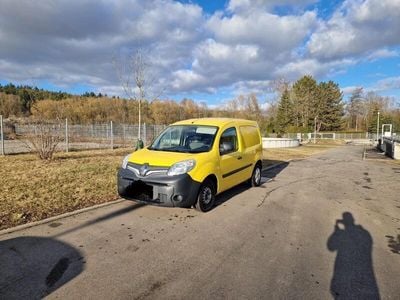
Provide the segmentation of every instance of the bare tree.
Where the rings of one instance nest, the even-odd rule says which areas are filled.
[[[64,140],[63,132],[61,124],[60,119],[58,118],[52,122],[46,121],[43,113],[35,104],[32,108],[36,110],[36,116],[32,119],[34,123],[30,124],[31,132],[26,133],[26,137],[27,141],[25,144],[30,150],[36,153],[40,159],[45,160],[52,160],[55,152],[57,148],[58,144]]]
[[[279,99],[286,90],[290,90],[291,84],[289,81],[282,77],[277,79],[276,79],[271,82],[271,87],[270,92],[274,92],[278,94],[278,97]]]
[[[138,145],[142,143],[141,138],[141,126],[142,114],[141,110],[142,102],[147,99],[152,100],[157,99],[162,93],[162,89],[157,94],[156,89],[156,77],[151,71],[151,65],[149,62],[149,58],[145,53],[143,49],[138,49],[132,54],[115,56],[113,60],[121,85],[128,99],[138,101],[138,121],[139,125],[138,132]]]
[[[40,159],[45,160],[52,160],[55,151],[58,145],[63,139],[61,132],[61,128],[59,124],[47,124],[42,121],[33,125],[35,129],[33,134],[33,132],[27,135],[27,138],[29,142],[29,147],[37,154]]]

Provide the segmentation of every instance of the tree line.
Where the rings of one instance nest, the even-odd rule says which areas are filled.
[[[380,115],[380,128],[382,124],[393,124],[395,130],[400,131],[400,110],[398,106],[396,109],[396,104],[392,98],[379,95],[372,91],[366,92],[361,88],[356,88],[353,92],[349,99],[348,104],[346,107],[347,116],[346,121],[346,126],[354,129],[372,132],[376,132],[378,120],[378,111]]]
[[[138,124],[138,113],[139,105],[137,100],[130,100],[104,97],[100,98],[82,97],[76,96],[71,98],[58,101],[48,100],[44,100],[36,102],[32,109],[31,116],[48,120],[55,120],[68,118],[71,123],[80,124],[98,123],[111,121],[124,123]],[[266,116],[261,109],[257,97],[253,94],[238,97],[217,108],[210,109],[204,102],[198,103],[191,99],[185,98],[179,102],[172,100],[157,100],[149,101],[145,100],[141,102],[142,119],[142,123],[153,124],[170,124],[180,120],[193,118],[216,117],[226,117],[241,118],[257,120],[261,126],[265,123]]]
[[[256,120],[259,124],[264,135],[273,134],[282,135],[289,132],[313,132],[316,126],[317,131],[364,131],[376,132],[377,112],[380,112],[380,123],[393,123],[395,131],[400,131],[400,109],[396,108],[391,98],[380,96],[372,92],[365,92],[361,89],[356,89],[347,101],[344,101],[343,96],[338,84],[332,81],[324,82],[318,82],[311,76],[304,76],[293,83],[281,82],[275,87],[276,100],[261,106],[262,101],[254,94],[240,95],[215,107],[209,107],[203,102],[197,102],[191,99],[184,99],[180,101],[158,99],[151,101],[143,100],[141,104],[142,118],[142,123],[153,124],[169,124],[182,119],[209,117],[230,117]],[[18,118],[22,119],[33,118],[45,120],[60,120],[68,118],[70,123],[81,124],[101,123],[111,121],[124,123],[137,124],[139,104],[137,100],[130,100],[88,92],[82,95],[78,96],[62,92],[54,92],[27,86],[16,86],[12,84],[0,86],[0,113],[5,118]]]
[[[343,95],[338,84],[332,81],[318,83],[312,76],[304,76],[292,84],[284,82],[280,88],[280,98],[275,108],[276,120],[273,122],[275,131],[279,134],[290,132],[335,131],[376,132],[377,126],[378,110],[380,114],[380,124],[393,124],[394,132],[400,131],[400,110],[393,98],[382,96],[372,91],[364,92],[363,88],[356,88],[347,101],[343,101]]]
[[[16,86],[12,84],[0,87],[0,113],[5,118],[37,118],[45,120],[59,120],[67,118],[73,124],[89,124],[107,122],[112,120],[124,123],[138,124],[138,101],[133,99],[129,100],[121,98],[87,92],[79,96],[69,94],[61,92],[53,92],[28,86]],[[142,118],[142,123],[155,124],[169,124],[183,119],[209,117],[228,117],[252,119],[256,120],[261,124],[265,124],[266,116],[260,107],[259,101],[255,94],[239,96],[215,108],[208,107],[205,102],[195,102],[194,100],[185,98],[178,102],[170,99],[148,101],[144,99],[141,104]]]
[[[0,111],[3,115],[26,116],[30,116],[32,106],[35,102],[43,100],[51,100],[58,101],[74,97],[72,94],[61,91],[50,91],[27,85],[15,85],[11,83],[4,85],[0,85]],[[107,97],[107,94],[89,92],[85,92],[80,96],[87,98],[100,98]],[[112,97],[116,99],[120,97]]]

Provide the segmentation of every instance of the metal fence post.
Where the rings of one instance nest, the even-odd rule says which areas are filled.
[[[143,126],[143,132],[144,138],[143,136],[143,141],[146,146],[147,142],[147,134],[146,127],[146,123],[144,123]]]
[[[110,135],[111,145],[111,149],[115,148],[114,147],[113,134],[113,121],[110,121]]]
[[[69,141],[68,126],[68,120],[66,117],[65,122],[65,150],[68,154],[69,150]]]
[[[123,147],[126,147],[126,135],[125,122],[122,126],[123,134]]]
[[[4,138],[3,121],[3,117],[4,116],[0,115],[0,133],[1,149],[1,155],[5,155],[4,142]]]

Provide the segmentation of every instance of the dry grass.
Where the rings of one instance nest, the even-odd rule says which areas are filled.
[[[29,222],[40,220],[48,217],[101,203],[111,201],[118,198],[116,191],[116,173],[124,155],[132,151],[128,149],[120,149],[118,150],[100,150],[66,153],[57,153],[53,161],[45,162],[38,160],[36,156],[29,154],[0,157],[0,229],[6,228]]]
[[[276,148],[268,149],[263,151],[264,160],[263,165],[266,166],[274,164],[279,162],[291,160],[302,159],[306,158],[312,155],[320,153],[343,144],[344,143],[336,141],[330,142],[324,141],[320,141],[315,144],[312,143],[293,148]]]

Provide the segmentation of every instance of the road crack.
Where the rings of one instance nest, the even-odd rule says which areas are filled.
[[[266,199],[270,196],[270,194],[279,189],[283,187],[287,187],[294,184],[301,182],[319,179],[327,177],[325,176],[321,176],[317,177],[312,177],[300,179],[278,186],[269,191],[266,192],[263,198],[257,206],[257,207],[261,207],[264,203]]]

